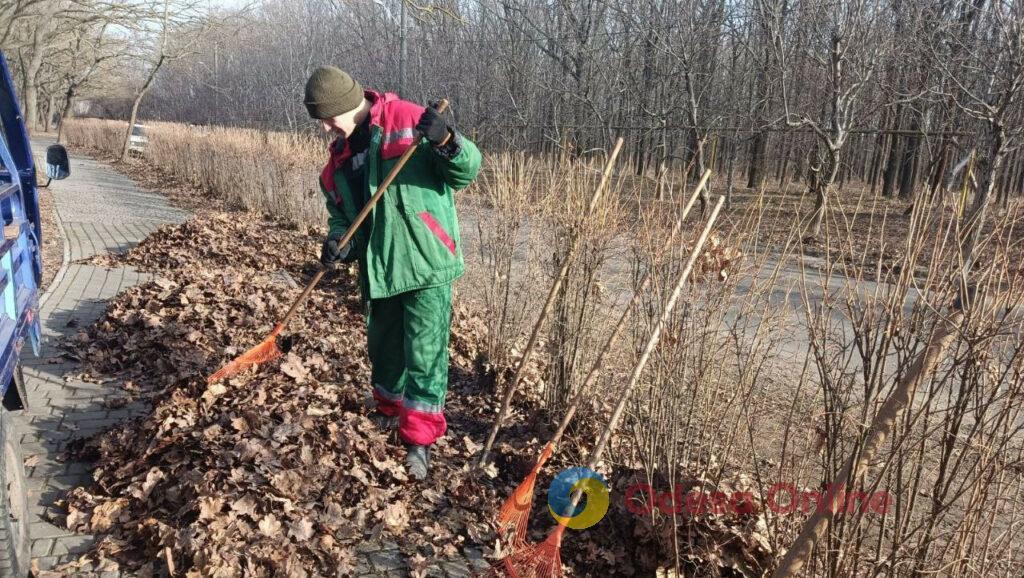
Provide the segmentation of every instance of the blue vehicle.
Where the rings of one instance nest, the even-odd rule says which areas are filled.
[[[25,489],[24,462],[10,413],[28,406],[19,357],[27,341],[37,356],[40,344],[39,285],[42,278],[41,228],[35,167],[29,139],[23,121],[5,56],[0,53],[0,182],[0,211],[3,217],[3,237],[0,243],[0,384],[3,388],[0,415],[0,544],[0,577],[28,575],[30,560],[29,513]],[[67,153],[59,144],[47,150],[47,175],[53,179],[65,178],[69,173]]]

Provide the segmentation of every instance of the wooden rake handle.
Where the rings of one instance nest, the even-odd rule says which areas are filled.
[[[618,337],[625,326],[631,311],[640,301],[650,281],[651,270],[647,270],[628,303],[624,308],[616,324],[608,336],[602,348],[594,361],[588,374],[572,399],[555,433],[550,440],[549,446],[558,446],[563,435],[581,403],[594,394],[592,390],[603,369],[605,356],[617,341]],[[681,231],[683,224],[692,208],[711,176],[711,170],[707,169],[689,198],[680,215],[676,220],[661,250],[655,255],[655,259],[661,255],[668,252],[676,242],[676,236]]]
[[[402,155],[385,178],[379,185],[376,191],[357,215],[339,242],[339,246],[343,247],[349,243],[363,222],[405,165],[415,152],[420,141],[416,140]],[[275,328],[274,332],[279,332],[286,325],[309,296],[329,269],[322,265],[314,276],[291,306],[285,315]],[[448,107],[449,103],[447,99],[442,99],[435,109],[442,114]]]
[[[638,383],[653,351],[658,344],[665,327],[669,322],[673,310],[696,264],[697,260],[701,255],[725,201],[720,195],[700,235],[695,243],[685,267],[678,277],[676,284],[655,325],[625,387],[618,394],[618,401],[608,423],[602,432],[589,457],[586,468],[595,471],[621,419],[630,396]],[[584,491],[578,489],[573,492],[570,506],[561,514],[566,517],[581,501]],[[564,522],[559,520],[560,526],[564,526]]]
[[[550,288],[540,313],[535,322],[512,379],[506,387],[500,408],[476,465],[479,469],[486,465],[498,434],[510,412],[512,400],[516,393],[536,345],[542,328],[553,306],[562,284],[567,275],[581,240],[581,233],[577,232],[571,240],[559,272]],[[606,162],[602,177],[589,202],[585,218],[591,218],[610,179],[617,158],[622,148],[624,140],[621,136],[616,142]]]

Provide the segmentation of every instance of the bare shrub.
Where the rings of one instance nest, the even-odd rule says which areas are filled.
[[[548,354],[551,361],[544,391],[547,410],[560,413],[568,399],[580,386],[603,342],[602,333],[608,330],[612,318],[606,316],[622,299],[619,291],[622,260],[629,233],[625,226],[622,180],[611,179],[607,190],[589,213],[588,206],[598,184],[605,160],[601,158],[593,161],[561,161],[555,169],[560,178],[550,185],[545,216],[551,229],[548,270],[549,282],[553,281],[569,255],[571,244],[579,243],[573,261],[554,304],[549,331]]]
[[[941,573],[960,576],[1015,575],[1024,560],[1010,529],[1021,516],[1019,458],[1024,447],[1020,417],[1024,406],[1021,349],[1022,319],[1013,309],[1023,281],[1020,269],[1008,259],[1014,252],[1013,228],[1021,222],[1018,208],[998,219],[977,249],[987,257],[972,273],[980,296],[955,328],[954,341],[911,397],[908,409],[899,416],[882,450],[876,453],[866,471],[857,472],[846,491],[886,492],[892,499],[891,507],[881,515],[856,509],[837,516],[805,569],[809,574],[835,576],[863,575],[888,567],[895,576]],[[898,248],[885,266],[861,267],[867,256],[853,254],[824,266],[844,283],[817,283],[817,292],[805,291],[810,358],[815,372],[821,411],[815,425],[822,438],[814,466],[798,482],[814,488],[835,479],[844,463],[862,449],[863,435],[899,382],[915,370],[912,363],[953,315],[962,258],[957,215],[939,203],[917,206],[905,237],[890,239],[879,221],[867,234],[876,236],[878,246]],[[830,241],[844,246],[848,239],[838,238]]]
[[[458,195],[460,223],[467,234],[463,235],[465,257],[469,264],[467,268],[467,283],[472,289],[461,291],[480,307],[487,327],[487,358],[492,368],[510,367],[513,358],[518,357],[515,344],[527,330],[541,294],[537,283],[542,256],[539,251],[543,239],[542,211],[546,198],[547,184],[553,176],[550,166],[533,158],[518,154],[504,153],[488,158],[479,179],[479,198]]]

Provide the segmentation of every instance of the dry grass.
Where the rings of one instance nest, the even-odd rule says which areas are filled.
[[[229,207],[261,213],[302,231],[325,229],[326,212],[317,179],[326,158],[326,141],[299,135],[230,128],[189,126],[180,124],[152,122],[146,124],[147,145],[143,154],[143,160],[224,202]],[[70,146],[88,149],[110,156],[118,154],[127,124],[122,122],[87,119],[76,119],[67,123],[66,138]]]
[[[119,154],[128,122],[120,121],[113,121],[94,119],[68,119],[63,128],[62,142],[72,147],[94,151],[110,156]]]

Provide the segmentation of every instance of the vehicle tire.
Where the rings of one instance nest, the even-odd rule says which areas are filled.
[[[3,397],[2,404],[4,409],[11,411],[19,410],[27,408],[27,398],[22,367],[19,363],[15,368],[11,383]]]
[[[23,456],[11,413],[5,410],[0,410],[0,462],[0,531],[0,578],[16,577],[21,578],[28,576],[31,559],[31,542],[29,534],[29,514]]]

